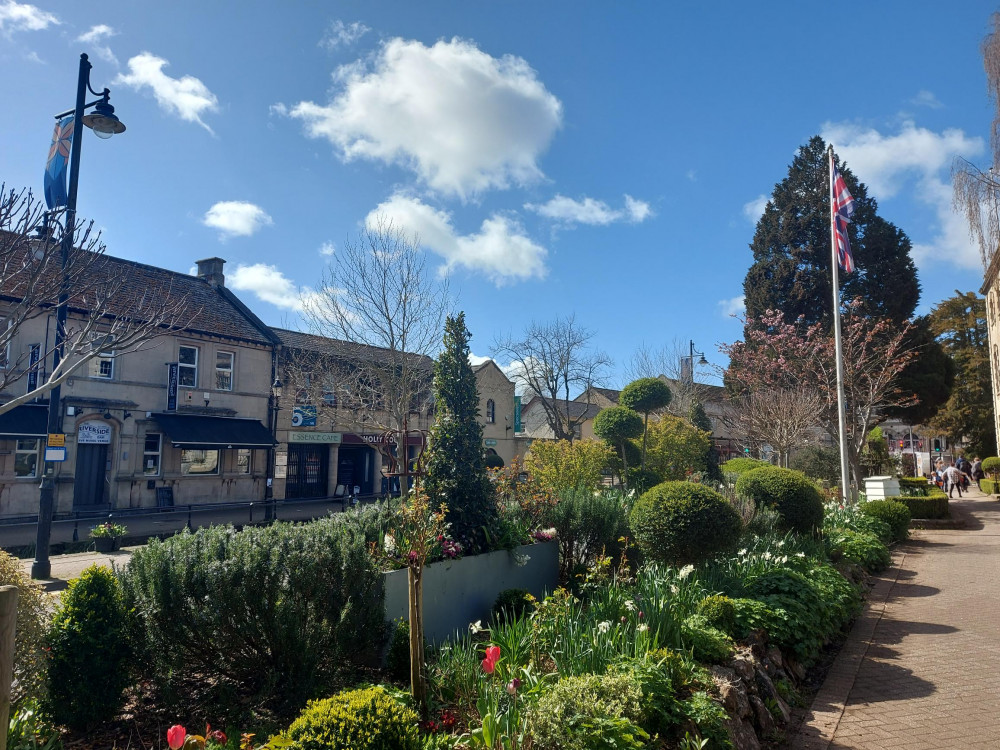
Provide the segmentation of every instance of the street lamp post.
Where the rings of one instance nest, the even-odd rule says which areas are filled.
[[[90,84],[91,65],[86,54],[81,54],[75,105],[74,109],[56,115],[57,121],[72,114],[74,133],[71,146],[69,180],[61,243],[61,264],[62,280],[56,313],[56,326],[53,345],[53,372],[58,368],[63,352],[63,338],[66,321],[69,290],[65,273],[75,234],[77,199],[82,138],[80,123],[92,129],[98,137],[105,139],[124,131],[125,127],[114,113],[114,107],[109,104],[110,91],[106,88],[100,93],[94,91]],[[45,460],[40,488],[40,500],[36,536],[35,558],[31,568],[31,577],[37,580],[50,577],[49,547],[54,506],[54,462]],[[61,433],[61,385],[56,385],[49,393],[47,427],[48,435]],[[86,102],[87,91],[100,98],[90,103]],[[84,112],[93,108],[93,113],[85,116]]]
[[[275,501],[273,497],[273,482],[275,477],[276,453],[276,448],[273,443],[268,452],[268,475],[266,480],[265,497],[265,521],[272,521],[275,517]],[[276,376],[271,386],[268,410],[269,425],[272,441],[276,441],[277,420],[283,388],[280,378]]]
[[[704,353],[696,350],[693,340],[690,340],[690,351],[689,355],[681,355],[680,359],[682,363],[682,380],[684,374],[683,361],[689,361],[689,369],[687,370],[688,382],[693,384],[694,380],[695,355],[699,356],[698,365],[708,365],[709,363],[705,357]]]

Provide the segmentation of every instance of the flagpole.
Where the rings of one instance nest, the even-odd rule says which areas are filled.
[[[844,386],[844,370],[842,348],[839,282],[839,261],[836,236],[834,182],[834,153],[832,143],[829,148],[830,224],[831,240],[833,309],[837,386],[838,420],[841,473],[841,499],[846,506],[851,500],[847,440],[845,395]]]

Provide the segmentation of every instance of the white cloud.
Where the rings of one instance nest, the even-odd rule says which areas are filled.
[[[927,90],[921,90],[910,102],[916,105],[928,107],[934,109],[938,109],[944,106],[937,98],[934,93]]]
[[[496,59],[464,40],[439,41],[430,48],[419,42],[395,38],[385,43],[369,65],[354,63],[336,71],[333,78],[340,92],[325,106],[307,100],[291,108],[290,115],[304,121],[308,136],[329,139],[344,160],[369,159],[410,168],[432,189],[464,199],[488,189],[532,182],[543,176],[536,162],[561,124],[562,105],[537,78],[534,70],[521,58],[509,55]]]
[[[741,317],[745,315],[745,295],[740,295],[733,298],[721,300],[717,303],[723,317],[730,318],[734,316]]]
[[[474,367],[489,361],[492,359],[488,356],[480,356],[476,355],[470,351],[469,358],[468,358],[471,365]]]
[[[444,272],[460,267],[484,274],[499,286],[506,282],[546,277],[547,271],[545,264],[547,250],[525,235],[521,226],[512,218],[496,214],[485,220],[476,234],[458,235],[451,223],[451,215],[428,205],[416,198],[397,193],[372,211],[365,220],[370,226],[379,215],[391,219],[396,226],[418,237],[420,244],[445,259]]]
[[[227,275],[227,282],[230,287],[239,291],[247,291],[256,295],[259,299],[279,307],[299,311],[303,306],[303,297],[309,293],[309,289],[300,289],[275,266],[262,263],[249,265],[238,265],[233,273]]]
[[[525,203],[524,208],[533,211],[546,218],[552,219],[562,224],[608,225],[614,222],[625,220],[639,224],[652,214],[649,204],[626,195],[624,209],[613,209],[605,202],[588,197],[578,200],[558,194],[544,204]]]
[[[966,136],[962,130],[949,129],[936,133],[907,121],[902,124],[898,134],[883,134],[872,128],[864,128],[848,123],[825,123],[821,135],[834,145],[837,154],[878,199],[885,200],[907,191],[927,207],[938,222],[937,235],[928,242],[914,242],[913,255],[919,266],[931,260],[952,262],[967,268],[981,268],[979,253],[968,236],[968,225],[953,207],[950,169],[956,157],[970,158],[984,152],[983,139]]]
[[[33,5],[19,3],[14,0],[8,0],[0,5],[0,31],[6,35],[16,32],[25,31],[38,31],[46,29],[49,25],[57,25],[61,23],[55,14],[44,11]]]
[[[218,111],[218,98],[197,78],[188,75],[178,79],[170,77],[163,72],[163,67],[169,64],[167,60],[158,57],[148,52],[144,52],[128,60],[129,74],[119,74],[115,82],[125,84],[139,90],[147,86],[151,89],[161,109],[186,121],[198,123],[210,133],[214,134],[212,130],[201,118],[203,113]]]
[[[333,256],[336,252],[334,244],[331,242],[324,242],[321,246],[318,253],[322,256],[327,257]]]
[[[347,24],[340,20],[337,20],[332,23],[324,36],[320,42],[320,46],[332,50],[342,45],[348,45],[352,44],[366,34],[372,30],[361,22],[354,22]]]
[[[751,223],[756,224],[762,215],[770,198],[771,197],[761,194],[756,198],[744,204],[742,211],[744,215]]]
[[[118,34],[112,27],[105,24],[100,24],[91,27],[91,29],[77,37],[76,41],[86,44],[93,45],[98,55],[103,59],[117,66],[120,64],[108,45],[103,44],[104,40]]]
[[[238,236],[250,236],[263,227],[274,224],[272,218],[260,207],[248,202],[238,201],[222,201],[214,204],[206,213],[203,219],[205,225],[219,230],[222,238]]]

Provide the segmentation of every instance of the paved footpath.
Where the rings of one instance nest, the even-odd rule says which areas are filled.
[[[878,578],[863,615],[855,623],[845,646],[835,661],[801,728],[785,745],[795,750],[961,750],[1000,749],[1000,503],[973,490],[964,500],[952,500],[952,517],[966,522],[966,528],[911,531],[910,541],[894,550],[892,567]]]
[[[126,548],[108,553],[86,552],[50,556],[51,576],[48,580],[37,581],[44,590],[51,592],[59,591],[66,588],[69,580],[79,577],[84,570],[94,564],[110,567],[122,568],[127,565],[133,548]],[[21,561],[22,568],[29,576],[33,560],[29,558]]]

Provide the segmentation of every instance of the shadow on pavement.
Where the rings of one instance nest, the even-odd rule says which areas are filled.
[[[847,705],[862,705],[881,702],[910,700],[929,696],[936,692],[937,688],[933,683],[916,676],[912,670],[887,661],[866,660],[862,666],[850,695]]]

